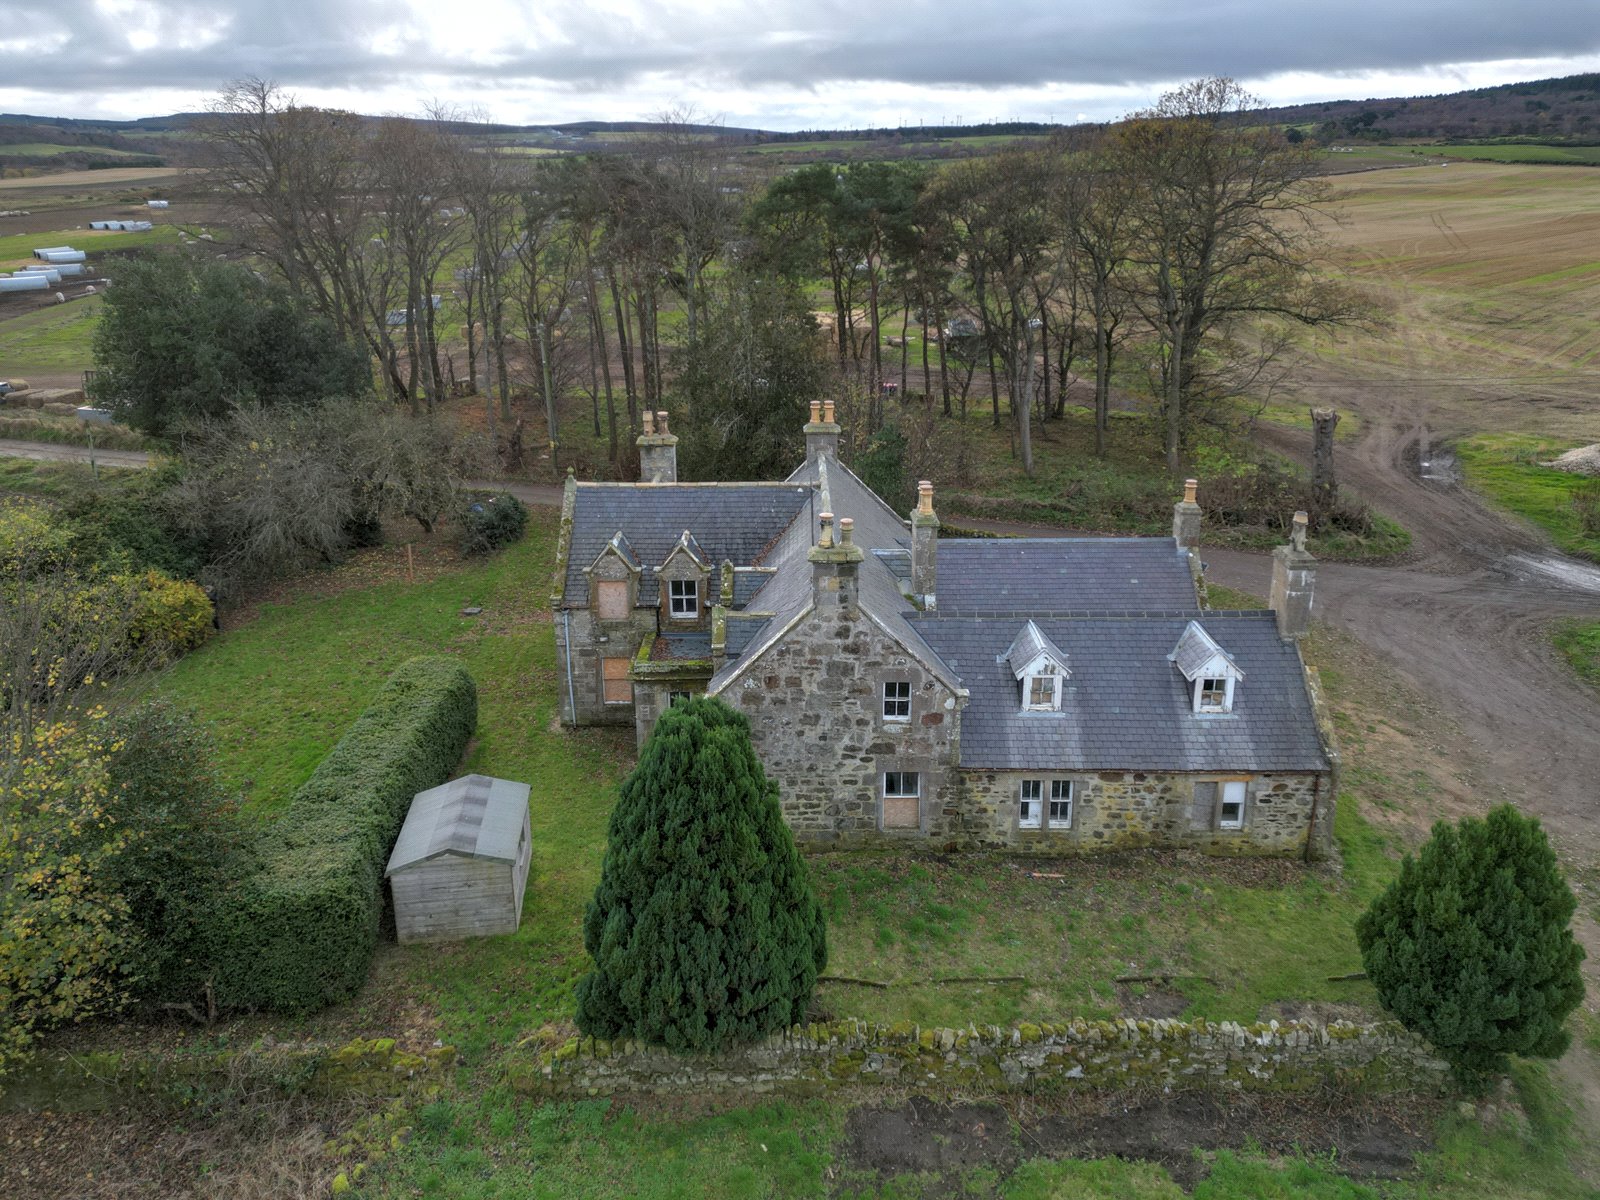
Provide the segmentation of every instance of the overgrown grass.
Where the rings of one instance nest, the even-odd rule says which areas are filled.
[[[1574,498],[1587,477],[1538,465],[1571,448],[1571,444],[1520,434],[1482,434],[1460,441],[1455,448],[1469,484],[1503,507],[1539,525],[1564,552],[1600,562],[1600,531],[1586,530]]]
[[[44,462],[15,458],[0,457],[0,499],[9,496],[32,496],[47,499],[59,499],[93,487],[115,486],[122,480],[135,476],[137,471],[100,467],[97,479],[89,464]]]
[[[1600,146],[1578,146],[1501,143],[1431,145],[1426,152],[1453,158],[1508,163],[1587,165],[1600,165]]]
[[[1589,683],[1600,689],[1600,621],[1592,622],[1574,621],[1562,625],[1555,633],[1553,639],[1555,645],[1578,674]]]
[[[0,410],[0,438],[96,448],[110,450],[150,450],[158,448],[158,443],[124,426],[88,422],[74,417],[59,417],[33,410]]]

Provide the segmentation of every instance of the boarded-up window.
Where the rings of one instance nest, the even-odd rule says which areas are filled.
[[[1198,830],[1212,828],[1216,813],[1218,784],[1214,781],[1201,781],[1195,783],[1191,819],[1191,828]]]
[[[624,620],[629,616],[628,591],[628,581],[598,581],[597,586],[597,601],[596,606],[600,620]]]
[[[920,829],[920,775],[915,772],[886,772],[883,777],[882,824],[884,829]]]
[[[628,678],[630,660],[625,657],[602,659],[603,691],[603,701],[608,704],[627,704],[633,702],[632,685]]]

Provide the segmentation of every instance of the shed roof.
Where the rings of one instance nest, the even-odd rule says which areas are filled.
[[[386,869],[386,876],[446,854],[513,863],[517,858],[531,790],[528,784],[476,774],[465,776],[415,795]]]

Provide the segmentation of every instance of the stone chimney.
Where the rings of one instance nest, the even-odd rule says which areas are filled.
[[[820,456],[827,455],[837,461],[839,439],[841,430],[835,419],[835,401],[829,400],[825,402],[811,401],[810,406],[810,420],[804,428],[808,463],[814,463]]]
[[[1199,545],[1202,511],[1196,501],[1198,480],[1191,478],[1185,480],[1183,500],[1174,505],[1173,536],[1180,549],[1195,550]]]
[[[668,431],[668,412],[662,409],[653,414],[647,410],[643,414],[643,431],[636,443],[640,451],[641,482],[677,482],[676,446],[679,439]]]
[[[864,557],[862,548],[853,541],[853,520],[847,517],[839,519],[838,542],[833,541],[833,513],[822,513],[819,518],[820,530],[818,541],[809,551],[808,558],[812,565],[813,604],[820,610],[831,610],[842,616],[852,616],[857,608],[859,589],[859,566]]]
[[[1278,632],[1286,640],[1300,640],[1309,633],[1312,615],[1316,560],[1307,550],[1308,514],[1302,510],[1294,515],[1290,544],[1274,549],[1269,605],[1276,615]]]
[[[911,592],[925,610],[936,609],[936,573],[937,550],[940,522],[933,509],[933,487],[930,481],[924,480],[918,483],[918,503],[910,517],[912,530],[911,561]]]

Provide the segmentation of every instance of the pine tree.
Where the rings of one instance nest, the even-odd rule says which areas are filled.
[[[1579,965],[1584,956],[1568,926],[1577,904],[1540,824],[1507,805],[1492,810],[1483,821],[1467,817],[1457,827],[1441,821],[1416,857],[1406,856],[1398,878],[1356,923],[1365,968],[1384,1006],[1409,1028],[1427,1038],[1451,1064],[1462,1083],[1481,1088],[1490,1074],[1505,1070],[1507,1054],[1557,1058],[1570,1041],[1562,1023],[1584,995]]]
[[[823,914],[779,807],[776,785],[767,780],[751,744],[747,718],[717,699],[694,698],[663,713],[612,813],[600,883],[586,913],[583,939],[596,967],[578,986],[577,1022],[585,1034],[607,1038],[629,1036],[680,1051],[705,1051],[761,1038],[801,1020],[827,956]]]

